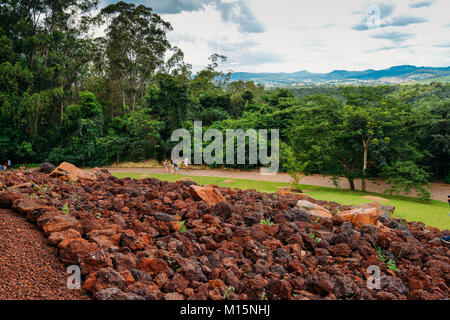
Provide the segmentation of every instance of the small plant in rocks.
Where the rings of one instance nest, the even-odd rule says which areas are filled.
[[[65,215],[69,215],[70,213],[70,211],[68,203],[65,203],[62,209],[62,210]]]
[[[268,219],[262,220],[261,219],[260,224],[263,224],[273,226],[274,224],[274,223],[271,218],[266,218]]]
[[[389,259],[382,254],[382,251],[380,247],[378,247],[377,252],[380,259],[386,266],[389,269],[394,271],[398,271],[398,269],[396,265],[396,261],[392,259]]]
[[[312,232],[311,231],[310,236],[314,241],[315,243],[319,243],[320,241],[320,239]]]
[[[228,299],[229,295],[233,292],[235,292],[235,288],[231,286],[227,288],[224,291],[223,298],[224,300]]]

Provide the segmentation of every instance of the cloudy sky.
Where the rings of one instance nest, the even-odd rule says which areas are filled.
[[[207,58],[214,53],[222,54],[228,57],[227,70],[253,72],[291,72],[306,70],[313,72],[328,72],[338,69],[356,70],[381,69],[397,65],[410,64],[420,66],[450,66],[450,0],[393,0],[387,1],[369,0],[178,0],[137,0],[128,2],[141,3],[151,7],[173,26],[174,30],[169,35],[170,41],[185,52],[186,62],[191,63],[195,72],[208,64]],[[118,1],[110,0],[103,0],[103,5]]]

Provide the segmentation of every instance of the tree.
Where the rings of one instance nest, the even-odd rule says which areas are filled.
[[[311,161],[308,170],[336,176],[343,176],[347,178],[351,189],[355,189],[354,179],[362,178],[362,187],[365,191],[365,180],[369,174],[369,168],[372,176],[381,175],[396,183],[405,183],[390,174],[397,174],[404,179],[417,176],[418,170],[422,170],[419,165],[423,157],[423,153],[417,143],[417,136],[413,134],[415,126],[422,121],[416,114],[411,112],[411,107],[394,97],[388,95],[376,96],[371,96],[371,90],[360,89],[365,99],[347,99],[347,103],[356,101],[364,106],[347,105],[335,98],[319,95],[303,98],[303,104],[291,124],[289,135],[299,158],[302,162]],[[404,166],[402,172],[398,165],[395,170],[384,170],[392,164],[407,161],[411,161],[418,167]],[[407,169],[413,170],[409,176],[404,174]]]
[[[300,186],[300,182],[302,178],[306,176],[305,172],[309,162],[305,162],[303,163],[298,160],[294,152],[290,146],[283,142],[280,146],[280,163],[282,163],[282,168],[289,174],[292,179],[294,188],[298,192],[302,192]]]
[[[170,24],[162,19],[158,14],[153,13],[151,8],[145,6],[126,3],[121,1],[110,5],[100,11],[99,18],[102,24],[107,24],[106,37],[102,42],[104,43],[108,67],[108,76],[111,81],[117,83],[116,87],[121,93],[123,109],[128,101],[133,112],[136,108],[137,100],[143,98],[144,90],[151,76],[159,69],[163,67],[166,53],[171,47],[166,35],[172,28]]]
[[[99,157],[97,140],[102,136],[104,123],[103,112],[101,107],[96,100],[94,95],[89,92],[82,92],[80,95],[80,104],[68,106],[63,115],[63,119],[58,131],[61,137],[61,144],[52,150],[48,158],[49,161],[57,163],[64,161],[68,161],[78,165],[95,165],[98,155]]]

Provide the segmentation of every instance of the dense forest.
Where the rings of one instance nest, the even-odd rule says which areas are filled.
[[[252,82],[230,81],[230,75],[220,70],[227,57],[215,54],[210,57],[210,64],[196,74],[184,59],[183,52],[168,41],[167,35],[172,29],[171,25],[146,6],[119,2],[99,10],[97,0],[2,0],[0,7],[0,162],[10,159],[15,163],[31,163],[68,161],[81,166],[100,166],[118,162],[168,158],[175,143],[170,141],[172,132],[180,127],[193,131],[193,121],[203,121],[203,129],[280,129],[281,148],[280,153],[282,169],[291,172],[299,170],[345,177],[354,189],[354,179],[387,178],[392,184],[391,193],[417,189],[423,198],[429,197],[424,187],[430,179],[445,179],[450,183],[449,163],[450,137],[450,85],[437,83],[427,85],[352,87],[319,87],[289,90],[285,89],[268,90]]]

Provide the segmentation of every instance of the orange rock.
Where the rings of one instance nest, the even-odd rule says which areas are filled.
[[[192,185],[191,187],[190,185],[190,190],[193,197],[197,200],[202,200],[209,204],[210,206],[214,206],[219,203],[222,202],[226,202],[226,199],[224,197],[216,187],[212,186],[200,187],[202,186],[196,186]]]
[[[378,217],[384,214],[381,204],[374,202],[376,203],[372,203],[360,205],[350,210],[345,211],[338,213],[338,216],[342,218],[345,221],[350,221],[353,225],[361,227],[363,225],[373,225],[378,226]]]
[[[49,176],[55,176],[62,177],[70,181],[76,181],[80,179],[95,181],[96,177],[93,173],[82,170],[72,164],[66,162],[62,162]]]
[[[218,279],[213,279],[215,280],[210,280],[209,283],[213,289],[219,288],[224,286],[224,284],[222,280]]]

